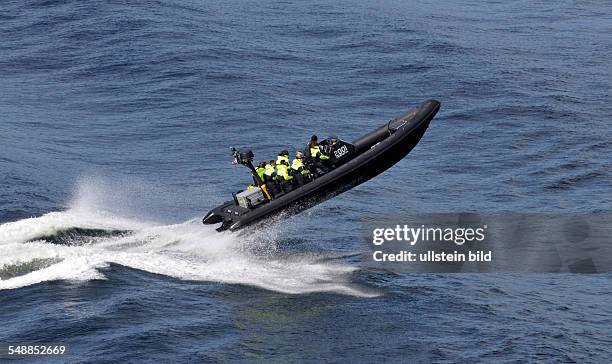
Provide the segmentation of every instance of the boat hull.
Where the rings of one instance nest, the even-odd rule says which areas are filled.
[[[204,224],[223,223],[219,230],[228,229],[234,231],[262,220],[267,220],[281,213],[287,217],[298,213],[316,205],[367,181],[383,172],[405,157],[419,142],[427,129],[429,124],[440,108],[440,103],[435,100],[428,100],[410,111],[386,124],[387,130],[384,125],[375,131],[353,142],[360,152],[348,162],[307,184],[254,209],[245,212],[240,215],[236,215],[235,211],[228,213],[235,205],[233,201],[229,201],[210,211],[203,220]]]

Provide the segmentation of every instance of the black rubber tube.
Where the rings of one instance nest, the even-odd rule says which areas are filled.
[[[392,134],[387,123],[380,127],[374,131],[367,134],[359,138],[353,142],[357,155],[369,149],[370,147],[383,140]]]

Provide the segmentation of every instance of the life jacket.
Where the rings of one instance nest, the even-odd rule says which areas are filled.
[[[259,176],[262,182],[263,180],[264,182],[264,175],[266,170],[265,167],[257,167],[256,170],[256,172]]]
[[[287,164],[289,164],[289,160],[288,156],[282,155],[278,155],[277,158],[277,166],[281,164],[281,160],[282,162],[283,160],[287,162]]]
[[[310,147],[310,154],[314,159],[319,158],[321,160],[328,160],[329,158],[329,156],[323,154],[321,150],[320,149],[319,145],[315,145]]]
[[[297,159],[294,159],[290,167],[296,171],[300,171],[301,174],[304,175],[309,174],[310,172],[304,165],[304,164],[302,160],[302,159],[295,158]]]
[[[266,164],[264,171],[264,175],[268,176],[269,177],[273,180],[277,179],[276,178],[275,173],[276,172],[274,166],[270,165],[271,164]]]
[[[279,164],[278,166],[277,164],[277,175],[284,178],[284,180],[290,180],[294,177],[290,175],[289,176],[288,166],[283,164]]]

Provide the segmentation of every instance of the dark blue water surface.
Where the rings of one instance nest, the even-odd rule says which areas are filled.
[[[378,360],[437,362],[505,361],[606,362],[612,356],[611,275],[394,274],[360,268],[361,220],[367,214],[464,211],[487,212],[609,212],[612,201],[611,4],[599,1],[438,1],[434,2],[384,1],[9,1],[0,2],[0,299],[0,343],[39,342],[67,343],[71,354],[56,362],[303,361],[373,362]],[[199,222],[203,214],[250,181],[246,169],[230,167],[229,146],[250,146],[258,157],[270,159],[281,149],[302,147],[312,133],[351,140],[428,98],[440,99],[443,107],[420,143],[406,159],[376,178],[305,213],[271,227],[221,235]]]

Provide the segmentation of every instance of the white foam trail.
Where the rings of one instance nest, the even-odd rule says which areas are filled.
[[[63,212],[52,212],[36,218],[25,219],[0,225],[0,245],[9,243],[24,242],[45,236],[51,236],[74,227],[88,229],[115,230],[130,230],[142,228],[148,225],[147,223],[116,217],[103,212],[95,213],[73,210]]]
[[[0,267],[32,261],[34,259],[56,259],[60,261],[47,267],[29,273],[25,275],[19,276],[5,280],[0,280],[0,289],[8,289],[17,288],[47,281],[59,280],[63,279],[77,281],[82,281],[105,278],[96,269],[107,266],[107,262],[94,255],[93,257],[83,251],[84,247],[75,247],[59,246],[51,244],[39,242],[33,242],[25,244],[8,244],[1,247],[3,253],[0,259]]]
[[[99,269],[113,263],[153,273],[182,279],[244,284],[287,293],[332,292],[362,296],[376,295],[355,287],[350,281],[350,274],[357,268],[339,263],[321,262],[316,256],[280,258],[273,254],[275,235],[266,236],[265,231],[254,234],[217,233],[212,227],[201,225],[200,218],[177,224],[167,225],[139,219],[120,217],[142,210],[155,210],[155,201],[145,201],[146,196],[160,196],[158,188],[130,180],[124,180],[115,184],[107,179],[83,178],[77,187],[71,208],[66,211],[49,213],[42,216],[0,225],[0,289],[11,289],[52,280],[88,280],[105,278]],[[70,241],[65,244],[51,244],[43,239],[74,228],[114,231],[120,230],[128,233]],[[263,256],[252,253],[254,246],[261,252],[270,252]],[[33,270],[24,272],[20,267]]]
[[[121,218],[106,214],[80,210],[71,210],[64,212],[54,212],[38,217],[0,225],[0,268],[19,265],[42,259],[53,259],[51,266],[0,281],[0,289],[12,289],[51,280],[78,280],[105,279],[98,269],[113,263],[149,272],[187,280],[211,281],[251,285],[271,290],[295,294],[314,292],[334,292],[352,295],[367,296],[373,295],[354,287],[350,282],[350,275],[356,268],[345,265],[319,262],[316,257],[302,257],[289,260],[272,257],[260,257],[253,254],[244,246],[254,243],[233,233],[217,233],[213,228],[201,225],[199,219],[172,225],[158,225]],[[126,235],[95,238],[95,242],[82,245],[60,245],[34,240],[71,228],[126,230],[132,231]]]

